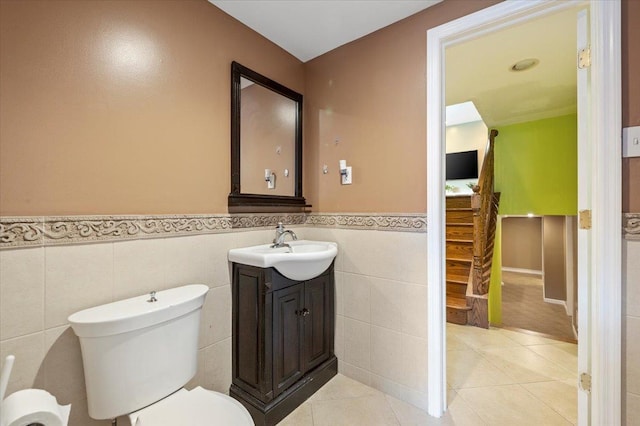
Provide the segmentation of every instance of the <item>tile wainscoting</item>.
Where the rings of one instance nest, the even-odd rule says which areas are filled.
[[[640,214],[634,214],[629,217],[625,224],[625,229],[622,252],[623,304],[623,374],[623,420],[626,416],[626,425],[637,425],[640,420],[640,261]],[[630,230],[636,230],[632,234]]]
[[[327,214],[323,215],[103,216],[24,218],[0,218],[0,356],[17,355],[8,392],[30,387],[43,388],[55,395],[61,403],[73,403],[71,426],[106,425],[110,422],[92,420],[87,416],[84,380],[79,342],[67,322],[68,315],[82,309],[137,295],[191,283],[204,283],[211,287],[202,314],[198,372],[189,386],[199,385],[226,393],[231,382],[231,314],[230,271],[226,252],[232,248],[261,244],[271,241],[275,224],[281,220],[301,238],[337,241],[341,250],[336,260],[337,302],[336,351],[344,374],[417,405],[424,406],[426,399],[426,223],[424,215],[397,215]]]
[[[272,228],[279,221],[285,222],[300,238],[337,241],[340,249],[336,262],[336,349],[341,373],[414,405],[425,408],[427,383],[426,362],[427,351],[426,222],[424,215],[344,214],[312,214],[306,215],[128,216],[111,217],[0,218],[0,356],[14,354],[17,358],[8,392],[29,387],[44,388],[57,396],[61,403],[73,403],[71,426],[108,425],[88,418],[79,343],[66,321],[68,315],[81,309],[149,292],[191,283],[206,283],[211,289],[203,309],[198,373],[189,386],[199,385],[226,393],[231,379],[230,271],[226,256],[229,249],[269,242],[274,237]],[[640,313],[640,214],[625,214],[624,218],[623,263],[623,290],[626,294],[624,371],[626,400],[625,409],[629,425],[640,415]]]

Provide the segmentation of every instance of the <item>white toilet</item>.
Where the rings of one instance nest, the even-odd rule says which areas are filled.
[[[194,284],[132,298],[84,310],[70,316],[69,321],[81,344],[87,395],[89,415],[95,419],[112,419],[127,414],[133,426],[167,426],[254,425],[250,415],[242,404],[226,395],[198,387],[190,391],[182,388],[197,372],[198,335],[201,311],[208,289],[205,285]]]

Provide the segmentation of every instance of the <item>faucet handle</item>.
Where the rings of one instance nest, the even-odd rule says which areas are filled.
[[[276,229],[280,231],[284,230],[284,226],[282,222],[278,222]]]

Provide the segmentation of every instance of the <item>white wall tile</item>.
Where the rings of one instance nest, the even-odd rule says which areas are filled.
[[[44,247],[13,250],[0,251],[0,341],[40,331],[44,329]]]
[[[403,302],[404,310],[403,308],[402,329],[403,333],[418,337],[426,338],[427,334],[427,287],[421,285],[402,283],[398,283],[398,287],[401,288],[402,296],[404,298]]]
[[[169,287],[176,287],[191,284],[204,284],[211,287],[214,281],[214,264],[209,254],[210,250],[214,245],[209,243],[209,235],[201,235],[199,236],[189,236],[166,239],[163,243],[164,246],[166,263],[165,268],[166,274],[164,279]]]
[[[344,259],[344,271],[354,273],[389,279],[426,285],[426,234],[420,233],[381,231],[362,231],[346,230],[343,241],[345,254]]]
[[[397,331],[402,331],[403,327],[403,318],[406,307],[404,293],[405,285],[394,281],[376,278],[371,278],[371,294],[370,298],[371,302],[371,324],[384,327]]]
[[[68,325],[45,330],[44,384],[46,390],[56,396],[61,404],[65,404],[84,399],[86,395],[82,357],[79,339]]]
[[[427,340],[422,338],[412,336],[404,334],[402,336],[402,351],[401,364],[404,368],[400,382],[412,389],[422,392],[427,392],[428,379],[427,378]]]
[[[212,306],[211,313],[211,321],[208,325],[207,332],[208,337],[206,342],[215,343],[231,337],[232,329],[232,323],[231,288],[229,284],[223,287],[217,287],[209,290],[207,297],[211,302]]]
[[[6,393],[7,396],[16,391],[28,388],[42,388],[44,385],[44,368],[43,364],[44,352],[44,332],[36,333],[7,340],[0,341],[0,359],[3,366],[5,358],[9,355],[14,355],[15,359],[10,379]]]
[[[368,386],[372,385],[371,384],[371,374],[369,370],[358,367],[344,361],[338,362],[338,369],[339,373],[350,378]]]
[[[623,240],[623,266],[622,273],[624,290],[626,293],[626,313],[633,316],[640,317],[640,262],[637,260],[640,259],[640,241]]]
[[[371,318],[370,291],[369,281],[371,277],[360,275],[345,273],[342,276],[343,281],[342,286],[344,308],[344,316],[366,322],[370,322]]]
[[[231,384],[232,374],[232,357],[231,338],[228,338],[204,349],[204,361],[205,365],[204,374],[204,380],[205,388],[227,394]]]
[[[628,316],[626,318],[626,354],[625,358],[626,362],[626,377],[627,391],[635,394],[640,395],[640,318],[636,317]]]
[[[344,273],[336,271],[334,271],[335,291],[335,311],[337,315],[344,315]]]
[[[344,316],[340,315],[336,315],[335,327],[334,346],[334,350],[336,357],[340,360],[344,359]]]
[[[398,382],[403,378],[405,368],[403,364],[402,353],[402,334],[392,330],[375,326],[371,326],[371,372],[375,374],[389,379]]]
[[[632,426],[637,425],[640,421],[640,395],[630,393],[626,393],[626,414],[625,418],[627,426]]]
[[[45,327],[49,328],[66,324],[68,316],[80,310],[108,303],[113,300],[113,246],[110,242],[100,244],[45,247]]]
[[[164,239],[151,239],[120,242],[114,243],[114,289],[113,294],[114,300],[121,300],[170,287],[166,280],[166,269],[167,261]]]
[[[206,236],[206,253],[207,261],[213,269],[213,279],[212,286],[222,286],[231,284],[231,273],[230,264],[228,261],[228,251],[232,248],[237,248],[237,238],[235,233],[227,233],[223,234],[215,234]]]
[[[345,317],[344,322],[344,360],[348,363],[363,369],[370,370],[371,338],[371,328],[370,324]]]
[[[425,410],[427,409],[427,396],[425,393],[421,393],[386,378],[373,374],[371,376],[371,386],[376,389],[387,394],[416,406]]]

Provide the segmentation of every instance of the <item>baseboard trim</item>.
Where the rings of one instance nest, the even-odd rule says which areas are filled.
[[[504,267],[503,265],[502,270],[503,271],[508,272],[521,273],[534,275],[538,275],[542,276],[544,271],[540,270],[536,270],[520,268]]]

